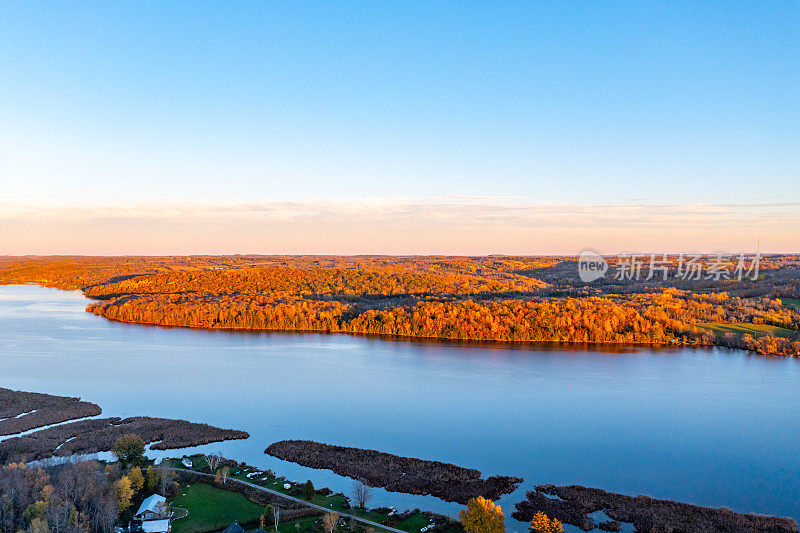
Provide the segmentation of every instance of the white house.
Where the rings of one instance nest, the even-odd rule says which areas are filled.
[[[148,521],[161,521],[169,518],[169,510],[165,497],[157,494],[153,494],[144,500],[134,517],[136,520],[140,520],[146,523]]]

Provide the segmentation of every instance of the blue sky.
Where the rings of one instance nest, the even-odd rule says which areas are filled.
[[[65,207],[167,202],[273,202],[394,199],[491,198],[528,205],[695,205],[796,203],[800,194],[800,2],[195,2],[5,2],[0,5],[0,169],[5,205],[46,210]]]

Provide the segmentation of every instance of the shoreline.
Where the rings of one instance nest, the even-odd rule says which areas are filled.
[[[666,350],[685,347],[722,348],[740,350],[767,357],[795,357],[800,355],[784,346],[774,352],[762,345],[761,340],[773,338],[783,342],[783,337],[767,333],[757,334],[748,340],[752,335],[717,335],[713,326],[705,323],[691,325],[692,329],[676,337],[661,341],[637,340],[588,340],[574,341],[557,339],[535,340],[496,339],[465,336],[459,337],[448,337],[433,335],[410,335],[341,330],[333,330],[329,328],[268,328],[204,325],[174,324],[143,320],[132,320],[108,316],[101,302],[109,302],[111,298],[96,298],[85,294],[89,288],[108,284],[103,282],[77,289],[64,288],[49,279],[16,283],[4,281],[1,285],[35,285],[61,290],[77,290],[89,301],[85,311],[114,322],[155,327],[248,333],[318,334],[322,335],[341,334],[395,341],[440,343],[458,345],[469,345],[529,347],[540,349],[555,349],[583,351],[617,352],[644,348],[656,350]],[[478,302],[479,293],[463,295],[467,301]],[[162,293],[129,293],[129,297],[155,296]],[[723,323],[734,327],[739,324],[752,325],[749,321]]]

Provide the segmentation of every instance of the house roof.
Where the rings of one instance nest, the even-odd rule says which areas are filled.
[[[237,523],[233,523],[227,528],[222,532],[224,533],[244,533],[244,529]]]
[[[144,500],[136,514],[139,515],[147,511],[156,512],[160,512],[165,506],[166,498],[163,496],[157,494],[153,494]]]
[[[164,519],[162,520],[154,520],[144,521],[142,524],[142,529],[144,533],[166,533],[169,531],[169,527],[170,519]]]

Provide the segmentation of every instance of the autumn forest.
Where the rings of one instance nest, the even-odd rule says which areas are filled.
[[[112,320],[167,326],[253,330],[307,331],[395,336],[470,341],[718,345],[746,349],[766,355],[795,355],[800,352],[800,256],[764,256],[757,275],[747,279],[603,279],[585,284],[578,279],[576,257],[518,257],[256,256],[0,258],[0,284],[34,283],[63,289],[82,290],[93,301],[86,310]],[[679,268],[678,258],[668,258],[667,270]],[[612,267],[625,258],[608,258]]]

